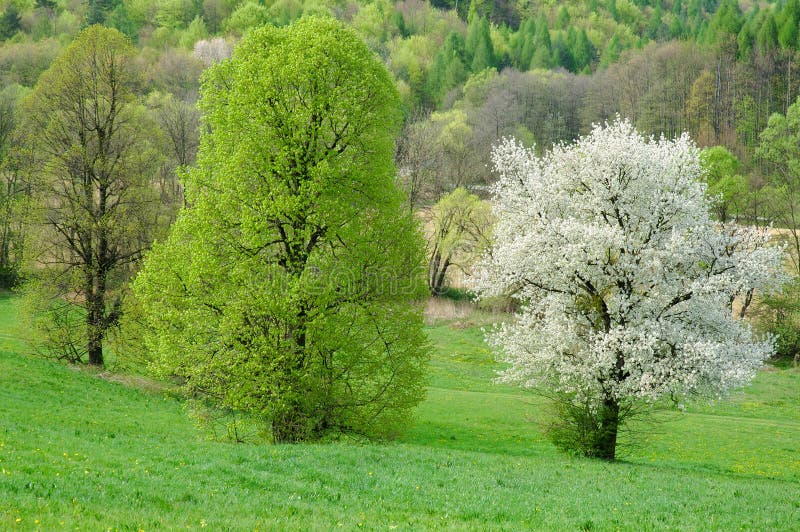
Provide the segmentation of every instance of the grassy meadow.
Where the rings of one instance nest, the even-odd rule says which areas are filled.
[[[427,400],[418,408],[416,423],[400,440],[389,444],[239,445],[207,441],[194,427],[178,399],[141,379],[93,373],[29,356],[19,337],[14,298],[0,296],[0,530],[143,530],[174,529],[245,530],[294,529],[406,529],[693,530],[796,530],[800,521],[800,370],[766,368],[752,386],[715,405],[688,405],[687,411],[658,414],[666,422],[649,426],[637,445],[625,447],[621,461],[610,463],[570,457],[559,452],[540,434],[541,402],[536,396],[491,381],[497,368],[477,326],[464,320],[440,321],[427,329],[435,348]]]

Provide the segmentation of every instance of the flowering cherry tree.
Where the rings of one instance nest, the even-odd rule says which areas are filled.
[[[471,283],[480,296],[510,294],[522,304],[515,320],[498,327],[488,338],[509,365],[500,380],[551,392],[575,405],[587,406],[593,438],[580,452],[613,460],[618,432],[630,404],[690,395],[719,396],[731,388],[746,384],[773,350],[771,338],[759,338],[732,311],[737,296],[772,287],[782,276],[781,250],[768,244],[768,233],[762,229],[716,224],[711,218],[696,147],[686,135],[674,140],[645,139],[626,120],[598,127],[574,144],[557,146],[541,159],[511,139],[500,144],[493,153],[493,164],[501,177],[493,189],[496,226],[494,247],[482,261]]]

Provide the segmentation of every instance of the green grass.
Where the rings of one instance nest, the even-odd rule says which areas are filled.
[[[667,414],[671,420],[614,464],[563,456],[540,435],[540,400],[515,389],[491,383],[496,366],[476,329],[457,330],[444,325],[428,329],[436,347],[428,399],[418,408],[416,424],[398,443],[267,446],[221,444],[201,439],[176,399],[104,380],[96,375],[25,355],[24,346],[12,339],[14,301],[0,296],[0,530],[118,529],[123,530],[190,529],[395,529],[449,528],[453,529],[646,530],[651,529],[792,530],[800,523],[800,372],[789,369],[761,373],[753,386],[713,408],[691,404],[686,414]]]

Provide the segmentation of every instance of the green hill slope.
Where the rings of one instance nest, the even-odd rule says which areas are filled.
[[[540,434],[534,420],[539,419],[538,399],[490,382],[495,366],[476,329],[457,330],[444,324],[428,330],[437,347],[432,366],[431,388],[412,431],[396,443],[275,446],[221,444],[202,440],[183,412],[181,402],[155,391],[131,388],[85,372],[23,355],[20,344],[11,339],[13,301],[0,298],[0,530],[116,529],[122,530],[339,528],[400,529],[440,528],[505,529],[792,529],[800,520],[800,372],[793,370],[762,372],[756,384],[730,403],[674,415],[621,462],[610,464],[561,456]]]

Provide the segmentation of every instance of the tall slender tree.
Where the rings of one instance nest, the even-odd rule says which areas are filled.
[[[34,279],[27,288],[32,295],[36,286],[47,292],[42,300],[48,304],[37,308],[37,321],[46,331],[46,351],[75,362],[87,360],[94,365],[104,364],[103,343],[109,329],[118,320],[121,303],[121,291],[135,264],[152,240],[155,220],[151,212],[158,207],[151,182],[158,160],[149,139],[154,124],[148,120],[135,92],[140,80],[130,43],[119,31],[92,25],[82,32],[41,77],[26,104],[25,128],[30,132],[31,149],[35,150],[35,194],[38,199],[36,233],[35,266],[30,272]],[[77,327],[76,319],[82,319],[83,327]]]

